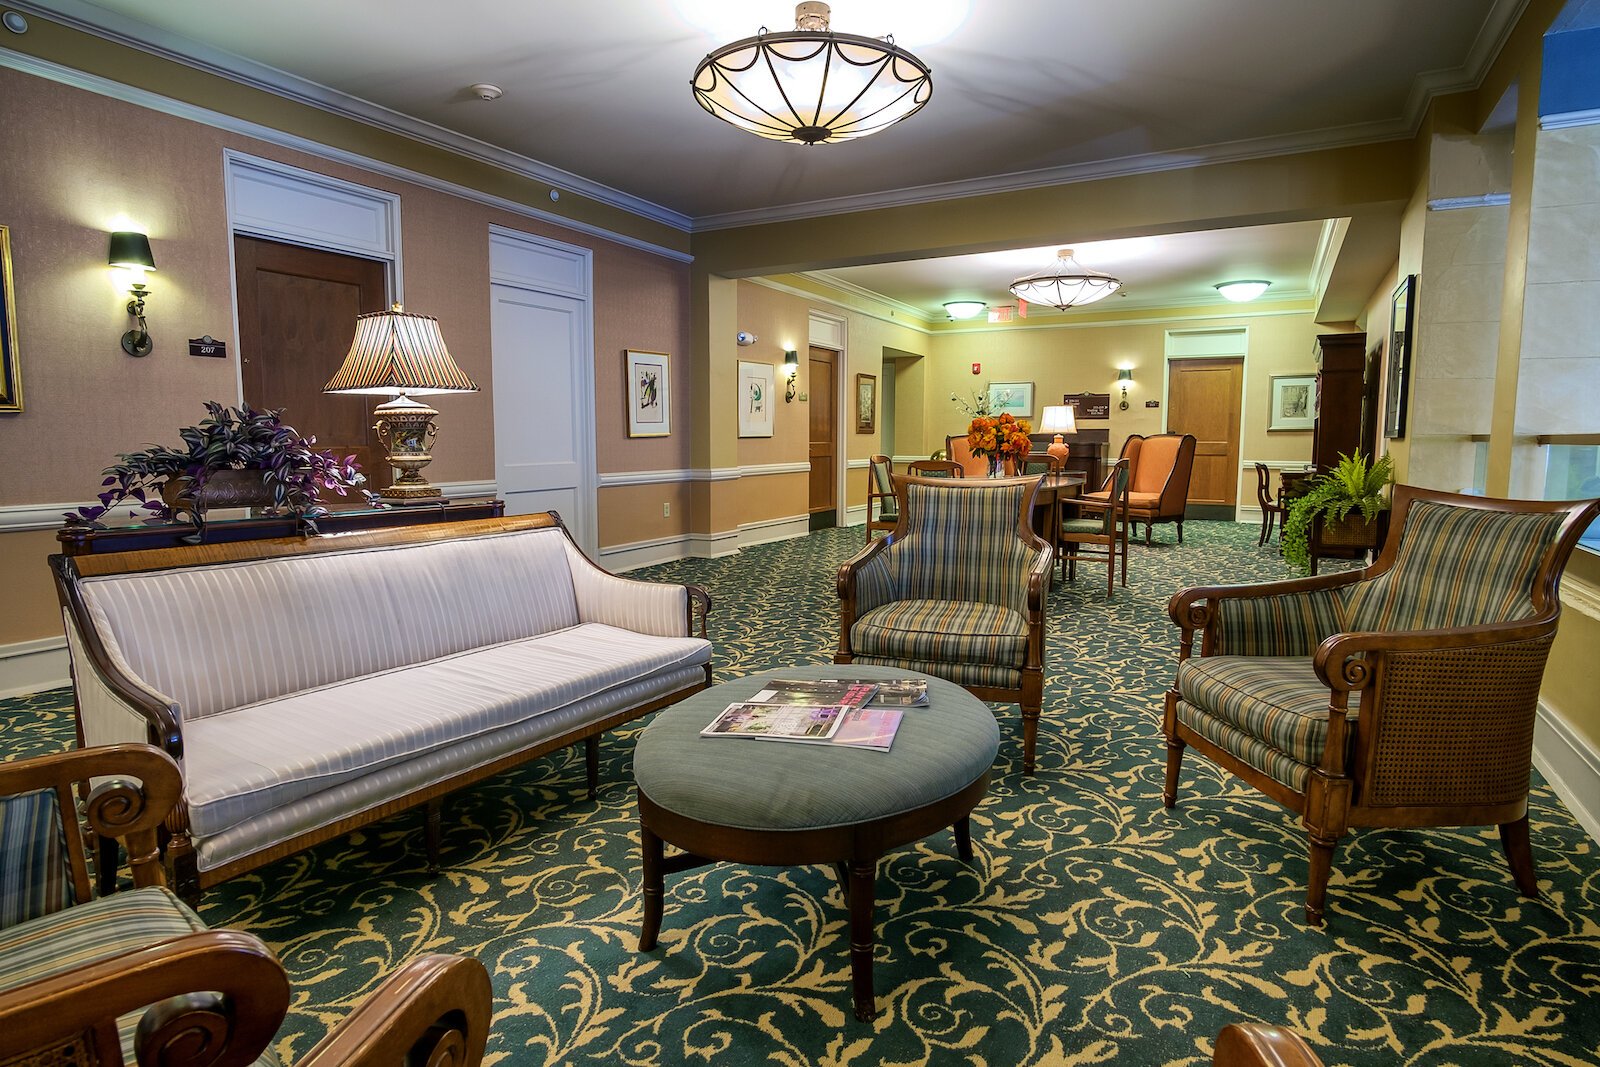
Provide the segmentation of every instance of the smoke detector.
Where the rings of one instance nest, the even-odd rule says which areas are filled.
[[[469,90],[483,101],[492,101],[500,98],[503,94],[503,90],[499,87],[490,83],[477,83],[469,86]]]

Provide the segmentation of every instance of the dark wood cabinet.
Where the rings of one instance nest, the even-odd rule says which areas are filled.
[[[1372,443],[1363,441],[1363,406],[1365,394],[1366,358],[1364,333],[1320,334],[1316,340],[1315,358],[1317,367],[1316,388],[1317,401],[1311,461],[1321,471],[1337,466],[1340,454],[1372,453]]]

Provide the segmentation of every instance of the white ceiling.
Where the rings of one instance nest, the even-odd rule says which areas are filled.
[[[949,184],[945,192],[1048,183],[1065,179],[1409,134],[1429,91],[1474,85],[1526,0],[1113,0],[837,0],[833,28],[872,36],[890,33],[932,65],[933,99],[918,115],[882,133],[844,144],[806,148],[762,140],[708,117],[692,100],[688,80],[701,57],[731,37],[794,25],[791,0],[458,0],[444,7],[415,0],[24,0],[17,4],[219,69],[538,173],[557,167],[607,188],[587,190],[685,225],[710,226],[905,198],[907,188]],[[503,99],[486,104],[465,89],[483,80],[503,87]]]
[[[1216,283],[1240,279],[1262,279],[1273,283],[1267,294],[1249,306],[1255,308],[1275,302],[1311,300],[1310,276],[1323,228],[1321,222],[1304,222],[1076,244],[1072,246],[1079,264],[1120,278],[1125,287],[1117,294],[1066,314],[1209,305],[1237,308],[1214,290]],[[810,273],[823,281],[841,282],[908,306],[927,319],[943,322],[945,301],[974,298],[992,306],[1016,304],[1006,285],[1014,278],[1053,266],[1057,248],[1041,247],[895,263],[847,267]],[[1029,320],[1062,315],[1053,308],[1029,305]]]

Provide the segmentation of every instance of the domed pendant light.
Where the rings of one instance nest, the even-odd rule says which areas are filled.
[[[1033,303],[1051,306],[1063,311],[1099,300],[1117,291],[1122,285],[1120,280],[1107,274],[1082,267],[1074,258],[1072,249],[1066,248],[1058,251],[1056,261],[1050,269],[1016,279],[1009,286],[1010,291],[1020,299]]]
[[[707,55],[695,71],[691,84],[696,100],[710,114],[761,137],[805,145],[842,141],[873,134],[913,114],[931,99],[931,70],[913,54],[895,45],[891,36],[881,39],[829,32],[829,4],[805,1],[796,6],[796,30],[770,34],[764,27],[756,36],[733,42]]]

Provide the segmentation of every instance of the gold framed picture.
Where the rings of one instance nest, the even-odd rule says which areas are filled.
[[[14,413],[23,411],[17,336],[12,258],[8,227],[0,225],[0,412]]]
[[[856,374],[856,433],[868,434],[875,432],[876,415],[877,376],[869,374]]]

